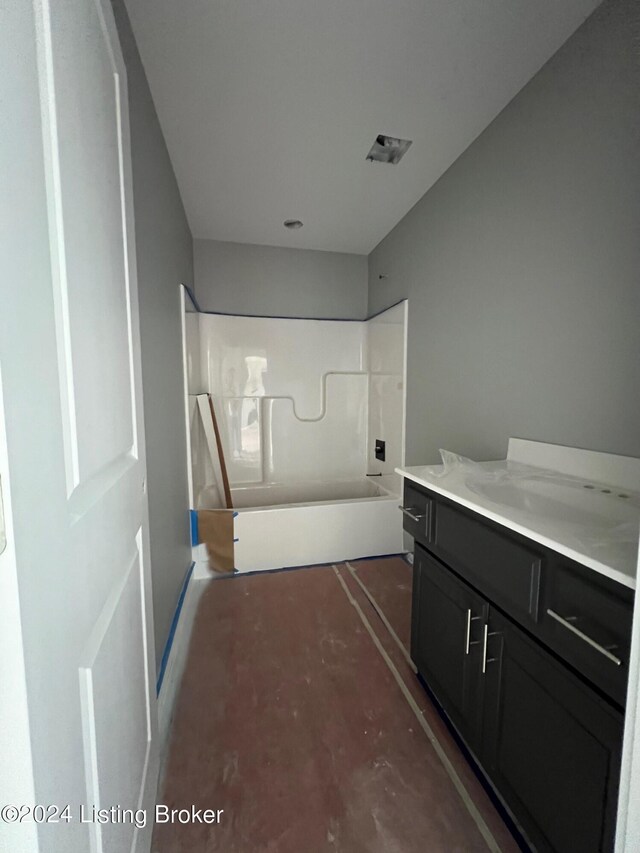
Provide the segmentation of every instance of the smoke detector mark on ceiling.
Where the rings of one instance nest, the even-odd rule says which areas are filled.
[[[379,134],[367,155],[366,159],[373,162],[378,162],[398,164],[412,143],[412,140],[406,140]]]

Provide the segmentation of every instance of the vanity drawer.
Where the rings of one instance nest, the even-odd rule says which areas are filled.
[[[549,567],[546,575],[539,637],[552,649],[588,679],[621,705],[625,704],[632,625],[633,603],[632,591],[582,566],[558,561]]]
[[[441,559],[500,607],[528,621],[537,621],[539,614],[539,593],[543,556],[535,550],[524,545],[512,534],[485,520],[481,521],[448,503],[437,500],[434,513],[433,538],[431,550]]]
[[[409,481],[405,481],[401,508],[403,515],[403,527],[415,540],[427,545],[431,540],[431,526],[433,501],[424,491]]]

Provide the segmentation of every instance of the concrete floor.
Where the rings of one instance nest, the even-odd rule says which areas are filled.
[[[156,826],[152,849],[157,853],[224,851],[228,853],[419,853],[471,853],[490,850],[514,853],[519,849],[416,678],[407,655],[410,623],[411,568],[400,556],[345,564],[229,578],[211,582],[201,597],[177,705],[160,801],[171,808],[223,809],[219,824],[166,824]]]

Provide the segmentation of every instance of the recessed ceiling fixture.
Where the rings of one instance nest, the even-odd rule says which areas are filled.
[[[379,134],[367,155],[366,159],[370,161],[381,162],[394,164],[398,164],[412,143],[412,140],[406,140]]]
[[[288,219],[283,222],[285,227],[291,230],[298,230],[303,227],[303,222],[299,220],[295,219]]]

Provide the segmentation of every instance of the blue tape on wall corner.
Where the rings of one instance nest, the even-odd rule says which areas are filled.
[[[182,285],[187,293],[192,304],[195,309],[197,313],[204,313],[200,307],[197,300],[195,293],[192,287],[183,283]]]
[[[198,517],[196,510],[191,509],[190,512],[191,546],[195,546],[199,544]]]
[[[158,695],[160,694],[167,664],[171,650],[175,634],[185,597],[188,585],[194,571],[195,563],[193,561],[187,571],[181,590],[176,607],[163,653],[157,680],[156,690]]]

